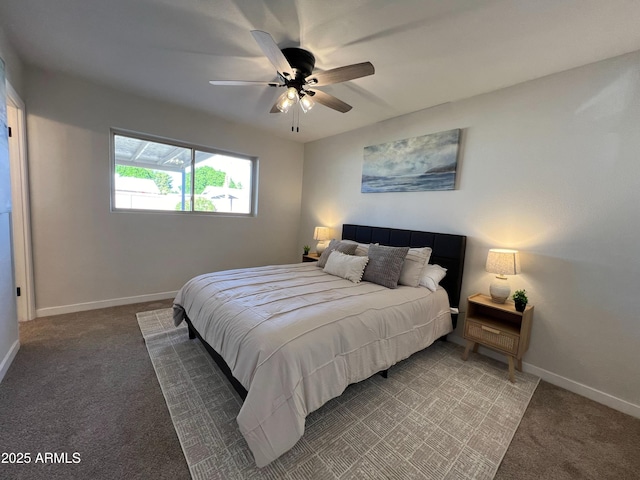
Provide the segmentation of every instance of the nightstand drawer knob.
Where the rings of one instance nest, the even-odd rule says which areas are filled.
[[[482,325],[481,328],[483,330],[494,334],[499,335],[501,334],[500,330],[495,329]]]

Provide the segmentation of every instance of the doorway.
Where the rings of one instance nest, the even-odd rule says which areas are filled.
[[[26,146],[26,130],[25,105],[11,85],[7,81],[7,124],[10,129],[9,146],[10,168],[12,196],[12,229],[13,257],[16,287],[16,301],[18,320],[23,321],[34,319],[36,315],[35,304],[31,234],[28,170]]]

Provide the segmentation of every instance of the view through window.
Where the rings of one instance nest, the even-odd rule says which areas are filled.
[[[113,171],[113,208],[117,210],[139,210],[197,212],[249,215],[253,214],[255,159],[208,149],[135,135],[112,131]]]

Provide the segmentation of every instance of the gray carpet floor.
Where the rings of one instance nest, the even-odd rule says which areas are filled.
[[[169,307],[169,300],[42,318],[21,325],[21,348],[0,387],[0,452],[30,452],[33,460],[38,453],[66,453],[81,452],[81,463],[57,464],[46,463],[0,464],[0,479],[113,479],[117,478],[190,479],[189,471],[135,317],[136,312]],[[640,420],[621,413],[544,382],[540,382],[495,478],[500,479],[639,479],[640,469]]]

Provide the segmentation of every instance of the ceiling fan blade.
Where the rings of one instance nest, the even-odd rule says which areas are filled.
[[[374,74],[375,72],[374,66],[369,61],[361,63],[340,67],[309,75],[305,80],[307,84],[314,87],[340,83],[346,81],[355,79]]]
[[[311,95],[314,101],[342,113],[346,113],[352,109],[352,106],[344,102],[333,96],[321,91],[308,90],[307,94]]]
[[[270,86],[275,87],[282,86],[284,85],[277,82],[252,81],[246,81],[224,80],[212,80],[208,82],[212,85],[235,86]]]
[[[275,67],[278,73],[282,75],[286,78],[292,78],[293,70],[286,58],[270,34],[266,32],[258,30],[252,30],[251,33],[265,55]]]

